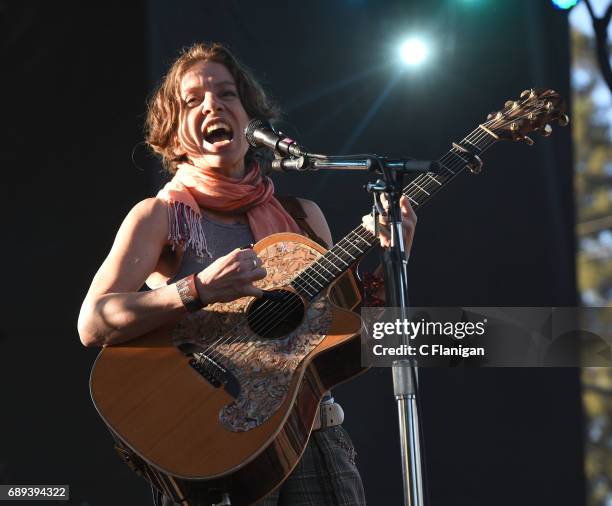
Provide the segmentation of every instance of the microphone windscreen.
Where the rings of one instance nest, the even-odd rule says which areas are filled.
[[[263,128],[270,128],[268,122],[264,120],[260,119],[252,119],[248,124],[245,129],[245,134],[247,141],[251,146],[256,147],[260,145],[255,138],[254,134],[256,130]]]

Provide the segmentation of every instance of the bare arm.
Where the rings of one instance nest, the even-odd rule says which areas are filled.
[[[168,235],[167,211],[164,203],[156,199],[147,199],[136,205],[126,217],[119,230],[111,250],[96,274],[84,301],[79,315],[78,328],[82,343],[86,346],[98,346],[106,344],[114,344],[130,340],[173,320],[178,319],[185,311],[177,292],[174,286],[166,286],[147,292],[138,292],[151,272],[155,269]]]
[[[112,249],[95,276],[81,308],[78,325],[81,341],[86,346],[98,346],[128,341],[181,318],[186,312],[174,284],[160,287],[147,292],[138,292],[148,277],[154,270],[164,247],[167,243],[168,223],[166,204],[157,199],[146,199],[135,206],[121,225]],[[196,284],[200,297],[204,303],[232,300],[247,295],[259,296],[261,291],[252,286],[252,282],[265,277],[266,273],[254,252],[250,250],[235,250],[213,262],[209,267],[197,274]]]

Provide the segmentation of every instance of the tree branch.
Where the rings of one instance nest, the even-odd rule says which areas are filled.
[[[612,93],[612,69],[610,64],[610,60],[607,49],[607,28],[612,17],[612,0],[606,10],[605,15],[601,18],[596,17],[589,0],[584,0],[592,20],[593,26],[595,33],[597,59],[602,75],[610,90]]]

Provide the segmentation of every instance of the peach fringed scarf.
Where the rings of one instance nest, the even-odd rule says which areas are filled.
[[[273,183],[268,177],[262,176],[258,164],[252,165],[243,178],[238,180],[220,174],[212,170],[202,169],[186,163],[181,163],[171,181],[158,193],[156,197],[168,202],[170,231],[168,239],[172,241],[173,247],[190,248],[199,256],[210,255],[202,227],[200,207],[217,212],[232,214],[246,213],[251,231],[256,241],[277,232],[288,232],[301,233],[300,228],[273,195],[274,191]]]

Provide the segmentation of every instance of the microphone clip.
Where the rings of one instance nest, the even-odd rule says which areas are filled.
[[[284,157],[277,155],[273,161],[272,159],[271,166],[272,170],[276,171],[285,172],[285,173],[290,172],[301,171],[305,171],[309,169],[309,161],[307,156],[291,157]]]

